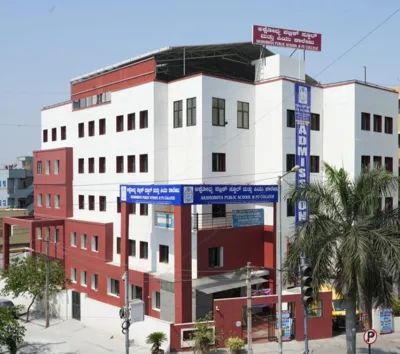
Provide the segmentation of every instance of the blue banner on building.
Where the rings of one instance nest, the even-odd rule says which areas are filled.
[[[253,226],[264,225],[264,209],[245,209],[241,210],[233,210],[232,213],[232,227],[238,227]]]
[[[393,331],[393,318],[392,309],[390,308],[381,308],[380,311],[380,333],[383,334],[392,333]]]
[[[261,204],[276,203],[278,199],[278,189],[277,185],[120,185],[120,198],[121,202],[131,203],[154,204],[181,205],[225,204]]]
[[[295,83],[295,110],[296,132],[296,165],[300,166],[300,170],[296,174],[296,186],[300,189],[305,187],[310,181],[310,146],[311,142],[310,135],[311,111],[311,87],[305,84]],[[309,210],[307,201],[298,201],[296,207],[296,224],[299,225],[308,219]]]

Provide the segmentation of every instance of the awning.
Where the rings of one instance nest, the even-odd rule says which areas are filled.
[[[193,288],[206,294],[211,294],[232,289],[244,287],[246,286],[246,280],[235,281],[231,279],[227,279],[217,280],[211,279],[211,277],[204,278],[193,280]],[[252,285],[264,283],[267,281],[262,278],[256,278],[251,281]]]

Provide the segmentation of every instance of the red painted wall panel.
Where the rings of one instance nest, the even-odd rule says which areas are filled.
[[[149,82],[154,81],[156,76],[155,71],[155,67],[156,63],[154,58],[150,58],[150,59],[106,73],[81,82],[75,83],[71,85],[71,99],[76,100],[82,98],[91,96],[102,93],[120,90],[135,86]]]

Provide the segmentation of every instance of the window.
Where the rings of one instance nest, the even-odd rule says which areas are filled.
[[[217,218],[226,217],[226,205],[224,204],[212,204],[212,218]]]
[[[391,197],[386,197],[385,200],[385,211],[387,212],[391,212],[393,209],[393,198]]]
[[[60,195],[58,194],[55,195],[54,204],[55,208],[59,209],[60,207]]]
[[[148,204],[140,204],[140,215],[148,215]]]
[[[99,240],[98,236],[92,236],[91,241],[91,250],[94,252],[98,252],[99,248]]]
[[[148,128],[148,112],[146,109],[145,111],[141,111],[139,114],[140,122],[140,129],[143,129]]]
[[[311,130],[318,131],[320,130],[320,115],[315,113],[311,113]]]
[[[88,161],[88,173],[94,173],[95,171],[95,159],[93,158],[89,158]]]
[[[84,195],[79,195],[78,198],[79,209],[82,210],[84,209]]]
[[[43,142],[47,142],[48,140],[48,130],[46,129],[44,130],[43,131]]]
[[[83,249],[87,249],[87,235],[85,234],[81,234],[81,248]]]
[[[385,133],[388,134],[393,134],[393,118],[389,117],[385,117]]]
[[[293,110],[289,110],[288,108],[287,113],[287,127],[291,128],[295,128],[295,111]]]
[[[124,156],[117,156],[116,159],[116,172],[119,173],[123,173],[124,171]]]
[[[226,170],[226,154],[224,153],[212,153],[212,172],[225,172]]]
[[[105,173],[106,171],[106,158],[104,157],[99,157],[99,173]]]
[[[382,132],[382,116],[373,114],[373,131],[376,132]]]
[[[173,102],[173,128],[181,128],[183,125],[183,102],[184,101],[181,100]]]
[[[287,217],[291,217],[295,216],[295,205],[290,198],[288,199],[287,200]]]
[[[37,206],[41,207],[42,205],[42,194],[40,193],[38,194],[37,195]]]
[[[37,228],[36,229],[36,233],[37,239],[41,239],[42,237],[41,232],[41,228],[39,227]]]
[[[140,241],[140,258],[143,259],[147,259],[148,257],[148,242]]]
[[[370,156],[366,156],[364,155],[362,156],[361,157],[361,167],[364,171],[364,169],[369,169],[370,165]]]
[[[291,171],[296,164],[295,154],[287,154],[286,157],[286,170],[287,172]]]
[[[50,161],[46,161],[45,170],[45,174],[48,175],[50,174],[51,164],[51,162]]]
[[[60,160],[55,160],[54,163],[54,174],[58,175],[59,173],[60,164]]]
[[[60,231],[59,229],[55,229],[54,240],[54,241],[56,244],[59,243],[59,235]]]
[[[382,157],[380,156],[374,156],[373,158],[374,168],[381,168],[382,166]]]
[[[370,114],[368,113],[362,112],[361,115],[361,129],[367,131],[371,130],[370,129]]]
[[[159,248],[159,262],[162,263],[169,263],[169,247],[164,245],[160,245]]]
[[[131,284],[130,289],[130,298],[131,300],[138,299],[142,300],[142,287]]]
[[[223,267],[223,247],[212,247],[214,248],[209,248],[209,268]]]
[[[136,257],[136,241],[134,240],[129,240],[129,256]]]
[[[196,126],[196,97],[187,99],[187,126]]]
[[[140,157],[140,172],[143,173],[147,173],[148,171],[148,155],[146,154],[141,154]]]
[[[310,156],[310,163],[311,161],[310,172],[313,173],[319,173],[320,171],[320,160],[319,156]]]
[[[92,289],[97,291],[98,289],[98,275],[96,274],[92,274],[91,283],[91,287]]]
[[[388,172],[393,172],[393,158],[389,157],[385,157],[385,167]]]
[[[121,253],[121,239],[122,238],[118,237],[116,239],[116,253],[119,254]]]
[[[108,294],[111,295],[119,297],[120,293],[119,282],[119,280],[113,279],[108,279]]]
[[[215,126],[225,126],[225,99],[216,98],[212,98],[212,125]]]
[[[245,102],[242,102],[238,101],[237,104],[237,128],[245,129],[249,129],[249,103]]]
[[[99,135],[105,135],[106,133],[106,120],[107,119],[103,118],[99,120]]]
[[[153,309],[155,309],[160,310],[161,304],[161,297],[160,292],[153,292],[153,299],[152,304]]]
[[[75,268],[71,268],[71,280],[72,282],[76,282],[77,280],[77,269]]]
[[[317,300],[319,301],[316,301],[308,307],[308,317],[311,318],[315,318],[322,317],[323,313],[323,304],[322,300]],[[338,300],[333,300],[336,301]]]
[[[135,130],[135,113],[131,113],[127,115],[127,129],[128,131],[133,130]]]
[[[124,116],[122,115],[120,115],[116,117],[116,132],[120,132],[124,131]]]
[[[71,245],[72,247],[76,247],[77,245],[77,236],[76,232],[71,232]]]
[[[42,174],[42,161],[37,161],[37,166],[36,164],[37,170],[37,174]]]
[[[81,271],[81,285],[83,286],[87,286],[87,272],[85,271]]]
[[[128,173],[135,173],[135,155],[130,155],[127,157],[128,167]]]
[[[95,134],[95,121],[91,121],[89,122],[88,123],[88,135],[90,136],[94,136]]]
[[[131,214],[136,214],[136,204],[133,203],[129,203],[128,206],[128,213]]]
[[[83,172],[84,174],[84,160],[83,158],[79,158],[78,161],[78,173],[82,174]]]
[[[80,138],[84,137],[84,123],[79,123],[78,126],[78,137]]]
[[[89,210],[95,210],[95,197],[93,195],[89,195],[88,202],[89,206]]]
[[[46,194],[46,207],[49,208],[51,207],[51,196],[50,194]]]
[[[57,139],[57,128],[52,128],[52,141],[56,141]]]
[[[99,199],[99,210],[102,211],[106,211],[106,197],[104,196],[100,196]]]
[[[61,129],[61,140],[66,140],[66,126],[62,126]]]
[[[111,102],[111,92],[105,92],[95,95],[94,95],[76,100],[73,101],[73,110],[76,110],[84,108],[102,104],[106,103]]]
[[[117,197],[117,213],[121,213],[121,204],[120,197]]]

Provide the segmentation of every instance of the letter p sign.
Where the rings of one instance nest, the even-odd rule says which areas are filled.
[[[363,339],[365,343],[369,345],[374,344],[377,340],[378,336],[377,332],[373,329],[368,329],[370,330],[365,331],[363,335]]]

